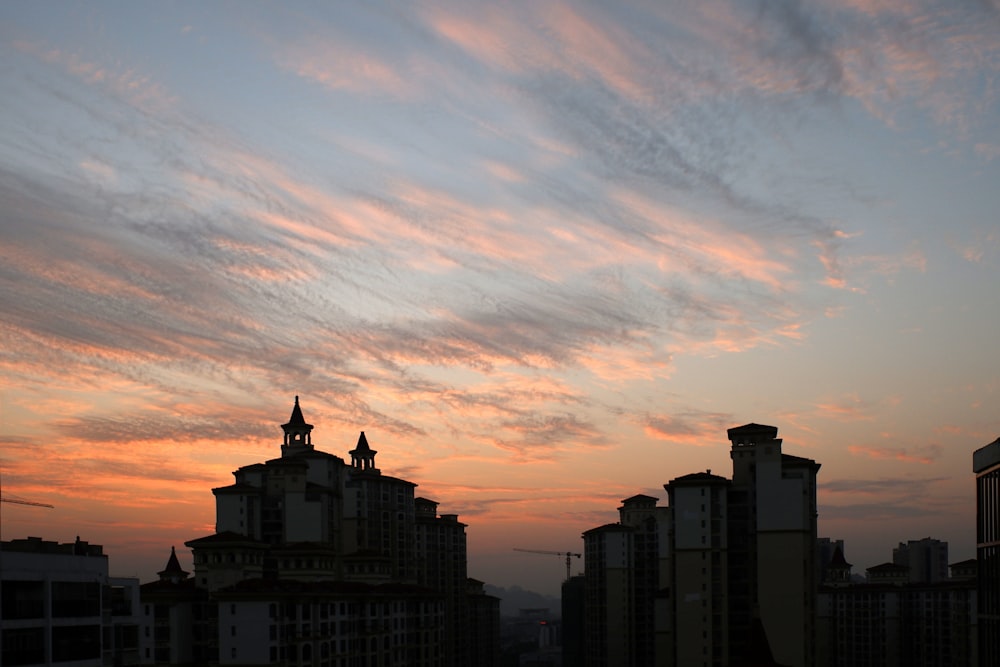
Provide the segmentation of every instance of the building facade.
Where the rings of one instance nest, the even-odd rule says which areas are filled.
[[[929,667],[944,665],[955,667],[976,667],[978,660],[977,642],[975,560],[952,564],[950,577],[932,582],[911,580],[908,566],[892,563],[886,563],[869,568],[865,582],[852,582],[849,565],[840,553],[840,560],[830,568],[831,575],[820,589],[818,600],[818,664],[822,667]]]
[[[0,586],[2,630],[0,634],[0,664],[14,666],[48,665],[66,663],[79,667],[139,664],[139,583],[137,579],[109,577],[108,559],[100,545],[90,544],[77,538],[75,542],[62,544],[36,537],[0,542]]]
[[[654,497],[641,495],[621,501],[619,522],[585,532],[585,628],[587,665],[616,665],[715,666],[749,664],[774,664],[809,667],[815,664],[816,620],[816,593],[818,580],[816,478],[820,466],[814,460],[783,454],[776,427],[749,424],[728,430],[733,464],[732,480],[707,471],[680,476],[665,484],[669,506],[658,508]]]
[[[456,515],[437,515],[437,502],[414,497],[415,483],[382,474],[375,462],[376,453],[362,431],[348,463],[339,457],[314,448],[311,425],[305,421],[297,396],[288,423],[284,423],[280,457],[236,469],[232,485],[212,489],[216,500],[216,533],[185,542],[193,554],[193,578],[180,570],[174,553],[159,580],[143,586],[143,600],[153,632],[143,660],[149,664],[197,664],[214,661],[221,665],[279,664],[323,667],[401,665],[452,667],[468,664],[475,648],[478,664],[494,664],[481,656],[498,655],[497,635],[472,636],[475,631],[492,632],[499,623],[498,604],[488,605],[481,590],[469,592],[465,528]],[[482,617],[495,612],[496,624],[487,623]],[[473,626],[469,613],[474,605],[477,616]]]
[[[973,453],[973,469],[976,475],[978,589],[979,654],[982,665],[1000,665],[1000,438]]]
[[[820,465],[813,460],[782,453],[777,427],[754,424],[728,429],[733,463],[733,478],[729,493],[730,652],[736,658],[748,652],[753,635],[754,617],[758,614],[776,662],[797,667],[815,665],[816,571],[817,520],[816,479]]]
[[[908,568],[910,582],[930,583],[947,580],[949,563],[947,542],[927,537],[919,540],[910,540],[893,549],[893,562]]]

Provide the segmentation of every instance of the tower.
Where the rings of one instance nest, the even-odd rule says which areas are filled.
[[[980,664],[1000,664],[1000,438],[973,452],[973,469],[976,474],[978,589],[979,656]]]
[[[375,465],[375,457],[377,451],[371,449],[367,441],[364,431],[362,431],[355,449],[350,451],[351,459],[351,466],[357,470],[370,471],[375,473],[379,472]]]
[[[288,423],[281,425],[284,432],[284,441],[281,447],[282,456],[293,455],[304,450],[312,450],[311,433],[313,425],[306,423],[299,402],[299,397],[295,396],[294,406]]]
[[[820,465],[810,459],[783,454],[777,427],[752,423],[728,429],[733,465],[733,477],[729,497],[730,651],[734,661],[746,654],[753,631],[754,615],[758,613],[776,661],[796,667],[807,667],[815,664],[817,504],[816,499],[816,478]]]

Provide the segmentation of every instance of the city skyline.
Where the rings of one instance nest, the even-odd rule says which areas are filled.
[[[819,536],[842,539],[857,571],[892,559],[893,545],[927,536],[948,542],[954,562],[975,554],[975,492],[971,453],[1000,436],[1000,361],[990,336],[1000,323],[1000,197],[999,12],[993,3],[842,1],[816,6],[794,3],[569,3],[328,6],[322,3],[177,5],[7,3],[0,11],[0,273],[0,471],[3,494],[53,504],[54,510],[3,505],[3,537],[101,543],[124,573],[150,580],[172,547],[214,531],[212,488],[231,484],[237,467],[280,455],[281,427],[296,394],[321,450],[346,458],[364,430],[384,473],[414,481],[418,492],[468,524],[469,576],[557,595],[565,563],[513,548],[582,551],[582,531],[615,520],[618,503],[641,492],[665,501],[664,483],[688,473],[731,468],[725,429],[753,422],[778,426],[787,452],[818,461]]]

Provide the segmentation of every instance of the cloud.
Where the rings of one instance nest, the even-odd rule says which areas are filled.
[[[901,494],[911,497],[917,497],[928,492],[930,487],[940,482],[947,481],[946,477],[920,478],[912,478],[908,477],[903,479],[895,478],[863,479],[838,479],[820,482],[819,489],[824,492],[835,493],[877,495]]]
[[[580,447],[605,447],[609,445],[604,434],[587,420],[583,420],[571,413],[565,414],[525,415],[515,419],[503,421],[499,425],[500,431],[493,439],[495,446],[516,455],[516,461],[525,463],[556,458],[559,454]]]
[[[884,459],[925,464],[931,464],[940,458],[943,452],[941,445],[934,444],[907,448],[903,447],[875,447],[859,445],[848,445],[848,451],[853,455],[876,459]]]
[[[727,413],[687,411],[671,415],[647,415],[642,421],[644,432],[652,438],[677,443],[702,446],[718,444],[719,434],[734,422],[734,417]]]

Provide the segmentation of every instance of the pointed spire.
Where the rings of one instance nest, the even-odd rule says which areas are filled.
[[[364,431],[361,431],[356,448],[350,452],[351,458],[351,464],[355,469],[375,472],[379,472],[375,467],[374,461],[377,451],[370,448],[365,435]]]
[[[189,573],[181,568],[175,551],[175,547],[172,546],[170,556],[164,570],[157,573],[162,581],[170,581],[173,583],[177,583],[187,577]]]
[[[294,405],[288,423],[281,425],[284,432],[284,441],[282,447],[282,455],[312,449],[311,432],[313,425],[306,423],[299,402],[299,398],[296,394]]]
[[[848,563],[839,544],[835,548],[829,566],[832,567],[851,568],[852,564]]]
[[[371,451],[365,435],[365,431],[361,431],[360,436],[358,440],[357,446],[355,451],[359,452],[367,452]]]
[[[287,425],[292,426],[301,426],[306,424],[299,404],[299,396],[296,395],[293,409],[289,421]]]

